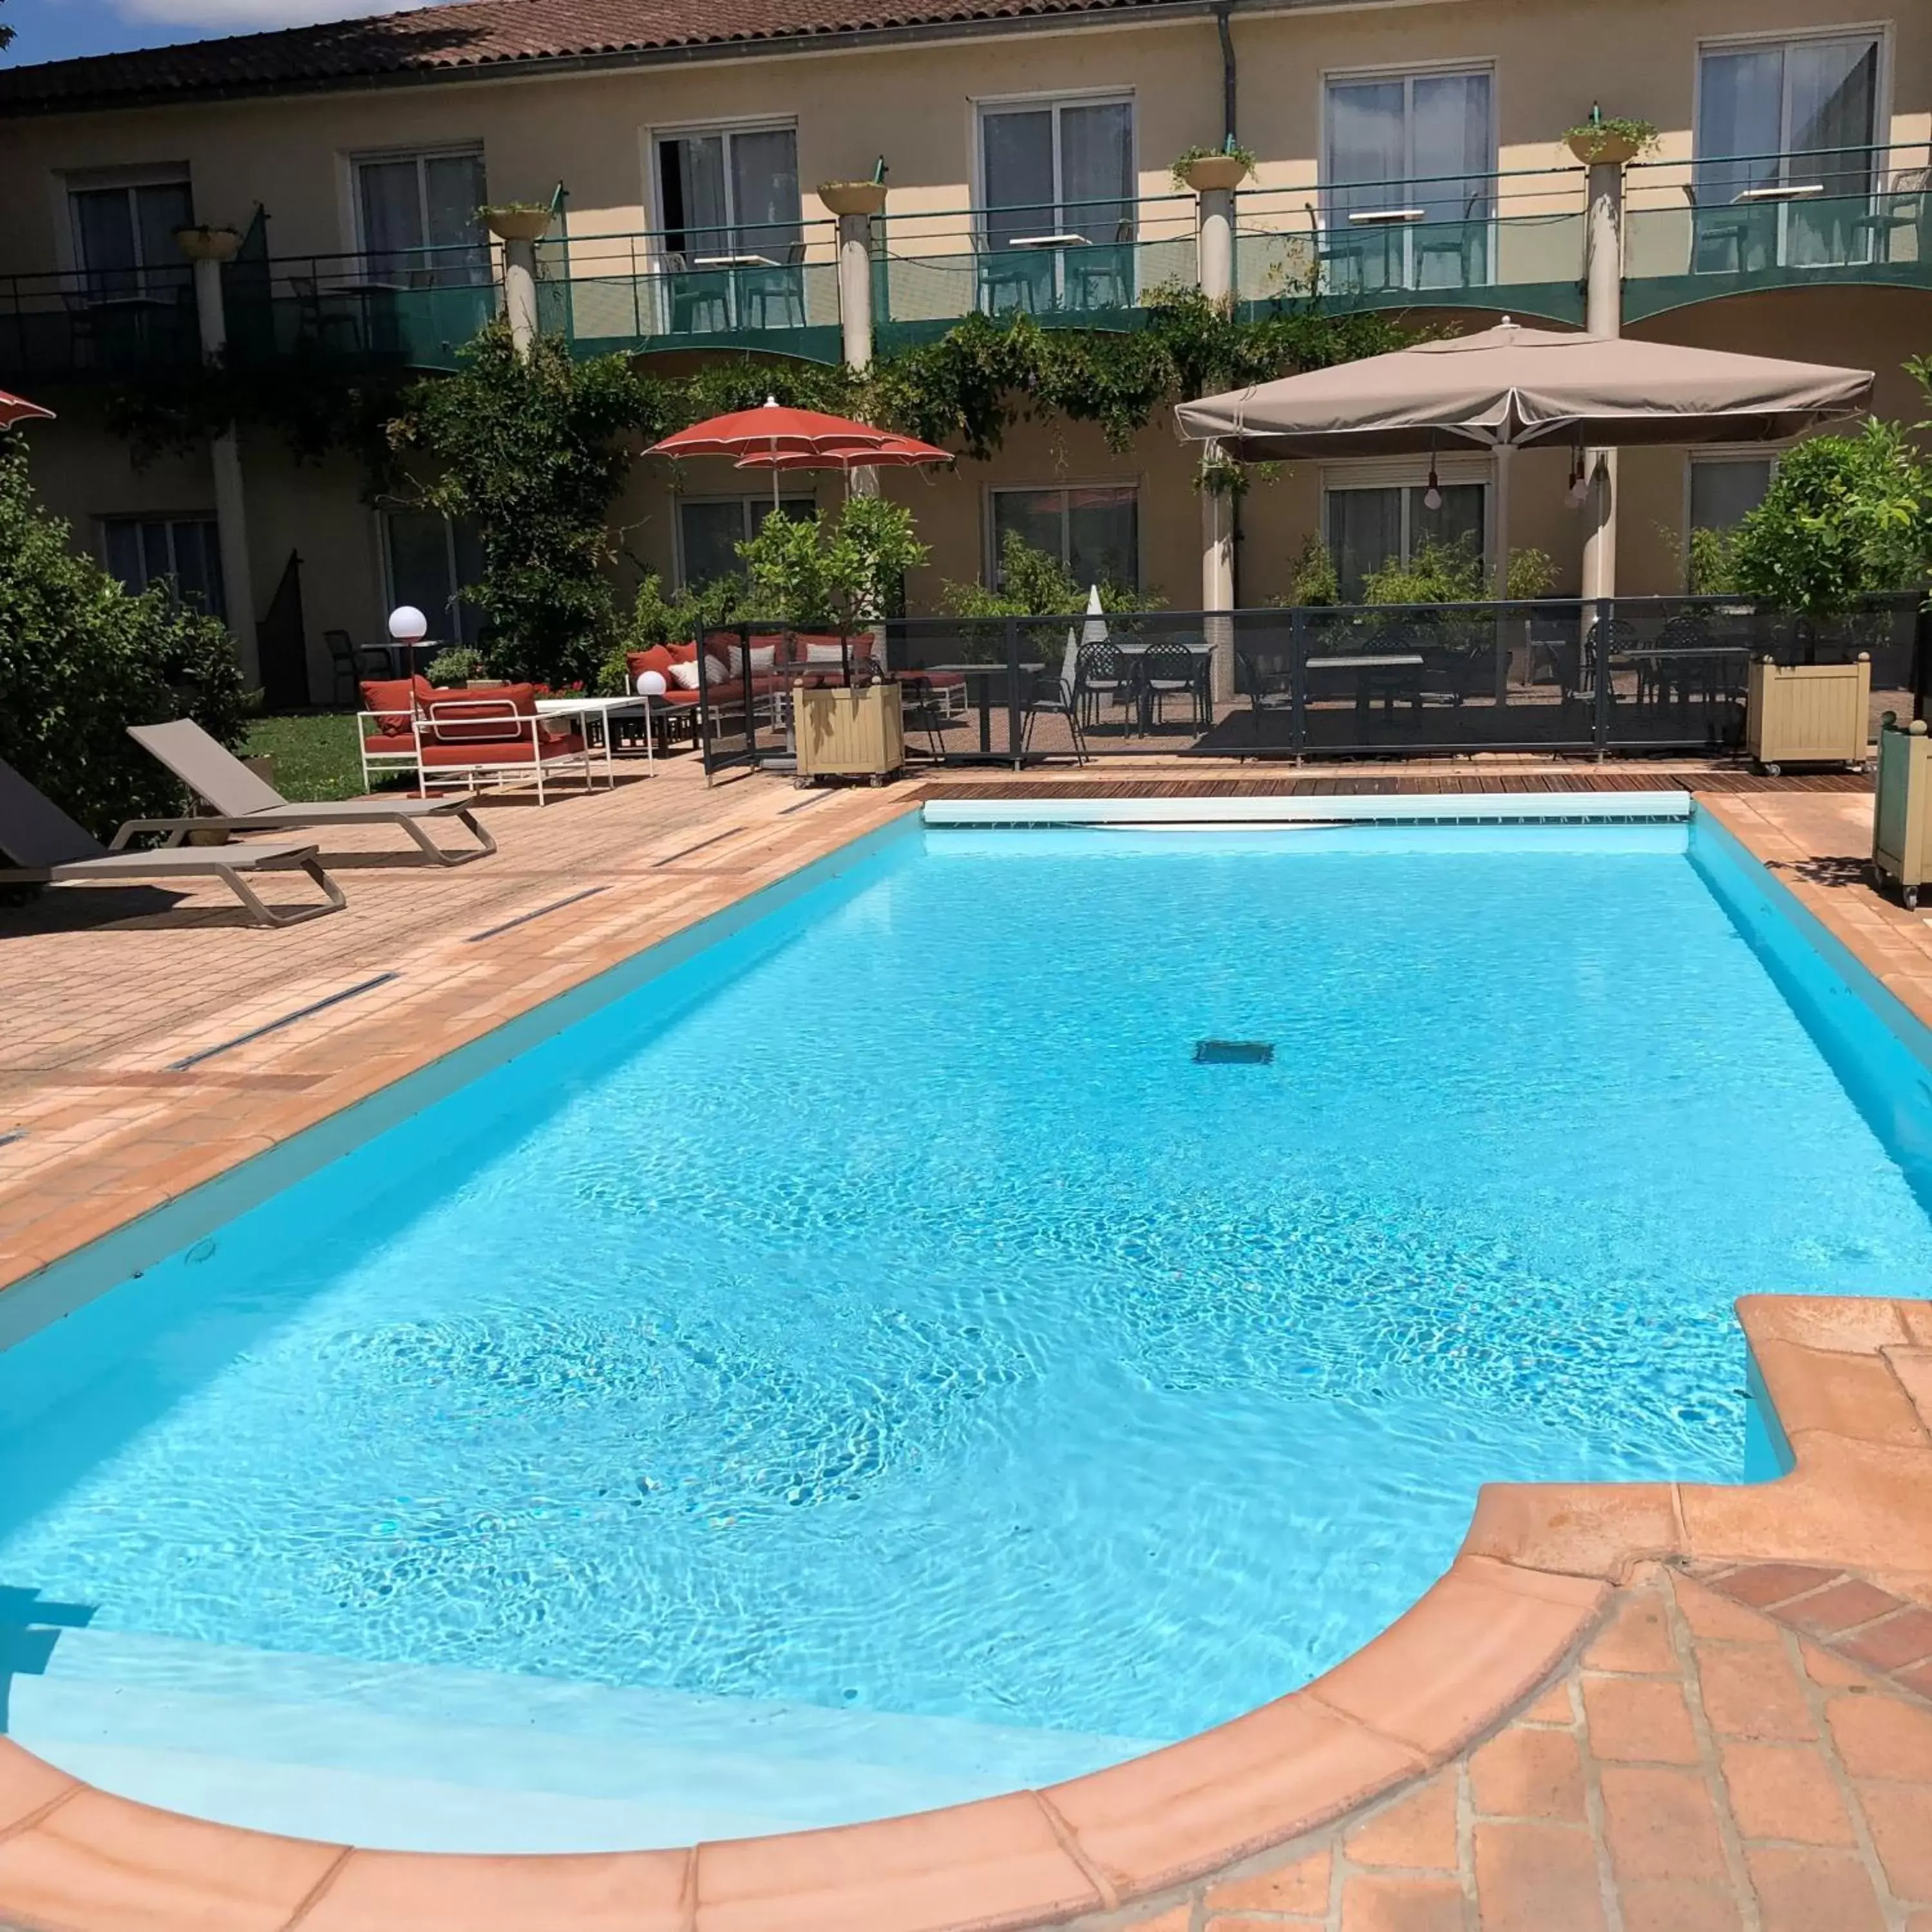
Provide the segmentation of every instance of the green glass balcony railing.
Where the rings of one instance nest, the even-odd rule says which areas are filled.
[[[966,316],[1028,314],[1048,326],[1132,328],[1143,321],[1149,298],[1162,288],[1194,286],[1198,264],[1192,195],[983,210],[922,212],[880,221],[874,268],[874,326],[882,346],[926,339],[944,332]]]
[[[1342,306],[1484,308],[1569,322],[1581,322],[1586,219],[1582,170],[1568,168],[1514,173],[1249,189],[1237,196],[1234,284],[1238,300],[1251,307],[1316,299]]]
[[[842,352],[834,226],[793,224],[548,239],[538,245],[539,326],[566,336],[578,353],[738,347],[836,363]]]
[[[124,380],[160,370],[193,367],[201,355],[198,318],[189,266],[185,262],[152,269],[33,274],[0,278],[0,381],[10,386],[96,379]]]
[[[452,370],[459,351],[499,310],[500,297],[489,248],[476,244],[387,253],[234,260],[224,268],[224,304],[231,362],[248,365],[311,358],[341,366]]]
[[[1724,294],[1857,283],[1932,289],[1932,150],[1918,146],[1846,148],[1634,164],[1627,174],[1624,313],[1631,320]]]

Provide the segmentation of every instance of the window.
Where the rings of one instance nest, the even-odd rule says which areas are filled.
[[[1690,528],[1721,531],[1730,529],[1762,501],[1768,491],[1775,466],[1774,459],[1768,455],[1744,457],[1695,457],[1690,460],[1689,514]]]
[[[225,620],[226,612],[217,524],[211,518],[109,518],[101,521],[103,556],[107,571],[129,590],[139,592],[155,585],[164,586],[172,596],[208,615]]]
[[[1058,560],[1076,582],[1083,586],[1108,583],[1137,589],[1139,581],[1137,490],[1132,488],[1094,486],[1066,488],[1004,489],[992,493],[989,576],[997,584],[1002,552],[1008,532],[1016,532],[1029,545]]]
[[[93,302],[172,302],[184,298],[190,284],[191,268],[173,238],[172,230],[193,220],[190,190],[186,178],[70,188],[69,196],[76,256],[85,295]]]
[[[477,212],[486,200],[483,154],[476,149],[370,157],[356,164],[362,244],[372,280],[416,288],[480,284],[490,278],[488,242]]]
[[[792,265],[803,256],[795,129],[783,127],[695,132],[662,138],[656,144],[665,248],[686,267]]]
[[[1330,80],[1325,94],[1324,268],[1338,287],[1358,292],[1385,288],[1465,287],[1487,284],[1495,160],[1491,74],[1480,70]]]
[[[1335,563],[1343,602],[1360,602],[1369,576],[1390,562],[1407,563],[1428,543],[1466,546],[1480,557],[1485,555],[1486,488],[1481,482],[1439,484],[1440,507],[1432,510],[1425,502],[1425,482],[1384,486],[1329,488],[1325,493],[1328,545]]]
[[[1880,42],[1870,34],[1706,47],[1700,54],[1694,176],[1694,271],[1744,274],[1776,266],[1826,266],[1858,261],[1870,246],[1870,198],[1874,188]]]
[[[686,499],[680,500],[678,526],[681,583],[693,587],[742,573],[738,547],[755,535],[774,509],[770,498]],[[778,513],[799,520],[808,520],[816,511],[815,500],[807,496],[786,498],[778,506]]]
[[[466,520],[451,521],[434,512],[416,509],[392,509],[382,513],[382,523],[386,588],[389,609],[407,604],[422,610],[428,621],[428,640],[476,646],[483,627],[483,613],[461,593],[482,580],[484,567],[480,539]]]
[[[1121,99],[1048,101],[982,110],[980,116],[982,220],[988,261],[982,282],[982,302],[993,312],[1117,308],[1132,305],[1136,205],[1132,104]]]

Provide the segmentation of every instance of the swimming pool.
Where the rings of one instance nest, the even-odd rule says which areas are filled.
[[[61,1629],[42,1669],[13,1677],[9,1729],[28,1748],[112,1788],[242,1823],[422,1848],[646,1845],[879,1814],[1070,1775],[1205,1727],[1306,1682],[1390,1622],[1448,1564],[1485,1480],[1742,1479],[1748,1365],[1730,1304],[1750,1291],[1909,1294],[1932,1286],[1921,1166],[1932,1092],[1911,1041],[1783,915],[1762,874],[1709,826],[1630,825],[1013,831],[914,830],[337,1159],[0,1356],[0,1618]],[[1264,1064],[1198,1062],[1206,1040],[1267,1046]]]

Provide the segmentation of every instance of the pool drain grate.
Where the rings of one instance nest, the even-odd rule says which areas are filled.
[[[1203,1040],[1196,1042],[1192,1058],[1196,1064],[1272,1064],[1275,1055],[1273,1042]]]

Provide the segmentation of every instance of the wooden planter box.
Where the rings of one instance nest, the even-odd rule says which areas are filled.
[[[795,693],[794,706],[797,772],[800,778],[833,776],[866,776],[876,782],[903,766],[904,741],[901,692],[896,684],[877,682],[862,688],[802,688]]]
[[[1784,764],[1837,764],[1862,767],[1868,755],[1870,668],[1868,655],[1862,653],[1851,663],[1780,666],[1768,658],[1753,662],[1749,670],[1746,734],[1747,750],[1754,760],[1774,776]]]
[[[1899,887],[1907,909],[1915,909],[1932,859],[1932,738],[1922,720],[1900,726],[1888,712],[1880,731],[1877,784],[1872,854],[1874,868],[1882,883],[1888,879]]]

